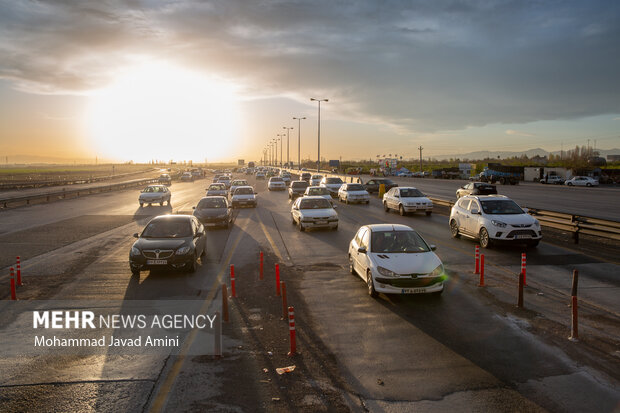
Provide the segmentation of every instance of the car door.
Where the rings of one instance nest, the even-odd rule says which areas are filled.
[[[480,226],[480,222],[481,214],[473,214],[472,211],[476,209],[481,213],[481,207],[479,203],[476,199],[472,199],[470,204],[469,204],[467,212],[468,216],[466,223],[467,232],[473,235],[477,235],[479,232]]]
[[[368,229],[362,234],[360,247],[365,248],[367,253],[358,253],[358,262],[359,268],[358,273],[366,280],[366,273],[370,263],[369,261],[370,259],[370,239],[371,231],[372,230]]]
[[[459,228],[459,232],[468,233],[467,227],[467,223],[469,219],[469,215],[468,208],[471,201],[470,199],[460,198],[456,205],[455,212],[457,223]]]
[[[294,221],[297,223],[300,221],[300,215],[299,204],[301,200],[301,198],[298,198],[294,201],[293,206],[291,212],[293,220]]]
[[[374,188],[376,185],[376,184],[375,180],[371,179],[372,180],[366,181],[368,182],[364,185],[368,192],[374,192]]]
[[[364,235],[369,230],[365,227],[362,227],[355,236],[353,244],[353,249],[351,252],[354,267],[358,274],[363,274],[362,264],[364,263],[360,261],[360,256],[365,254],[358,251],[362,244],[362,239]]]
[[[388,193],[392,194],[389,197],[388,206],[393,209],[397,209],[400,201],[400,194],[398,189],[394,188],[392,188]]]

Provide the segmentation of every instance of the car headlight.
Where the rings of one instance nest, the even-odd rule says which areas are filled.
[[[534,224],[537,228],[540,228],[540,223],[536,218]]]
[[[430,276],[436,277],[442,275],[444,271],[443,265],[441,264],[440,263],[430,274]]]
[[[502,228],[504,228],[508,225],[505,223],[500,221],[492,220],[491,223],[495,226]]]
[[[137,248],[136,247],[132,247],[130,253],[133,256],[137,256],[141,255],[141,251]]]
[[[381,275],[389,277],[397,277],[398,275],[394,272],[390,270],[380,266],[379,267],[378,265],[377,270]]]
[[[191,248],[189,246],[185,246],[180,248],[174,253],[177,255],[184,255],[188,253],[189,253]]]

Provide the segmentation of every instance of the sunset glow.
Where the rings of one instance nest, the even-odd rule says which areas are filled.
[[[149,62],[119,72],[112,84],[92,94],[85,118],[85,124],[88,135],[100,156],[119,159],[130,159],[140,163],[154,159],[167,160],[193,160],[203,162],[205,158],[216,159],[226,155],[234,145],[238,137],[238,113],[234,88],[215,79],[161,62]]]

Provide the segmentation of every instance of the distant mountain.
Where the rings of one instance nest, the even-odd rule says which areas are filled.
[[[529,149],[531,150],[517,152],[505,151],[480,151],[458,154],[453,154],[433,156],[431,157],[438,160],[457,159],[479,160],[487,158],[496,159],[503,159],[512,157],[526,155],[530,158],[536,156],[540,156],[542,157],[550,155],[548,154],[560,155],[561,151],[549,152],[541,148]],[[607,155],[620,155],[620,149],[614,148],[616,149],[597,149],[601,157],[607,157]]]

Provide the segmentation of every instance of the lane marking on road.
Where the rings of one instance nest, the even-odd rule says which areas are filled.
[[[284,260],[283,256],[270,235],[266,227],[262,221],[261,217],[260,219],[260,214],[257,214],[257,219],[260,225],[262,230],[266,237],[275,254],[276,254],[280,261]]]
[[[148,412],[161,412],[165,407],[172,389],[176,380],[182,369],[185,359],[187,353],[191,347],[198,331],[197,329],[192,329],[184,342],[180,352],[172,366],[168,372]],[[234,241],[226,258],[221,264],[218,274],[209,288],[209,292],[202,305],[199,313],[205,313],[212,301],[220,290],[218,287],[225,274],[228,270],[233,255],[245,232],[240,229]]]

